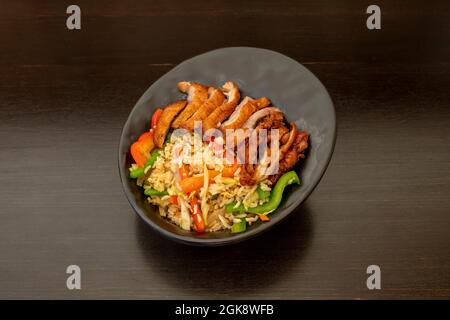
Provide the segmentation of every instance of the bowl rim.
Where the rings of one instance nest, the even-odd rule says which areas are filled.
[[[135,213],[148,225],[164,237],[180,243],[197,246],[222,246],[240,242],[254,237],[263,233],[279,223],[287,217],[307,199],[321,181],[328,167],[334,152],[337,136],[336,111],[332,100],[327,90],[321,81],[307,68],[299,62],[279,52],[273,50],[262,48],[242,46],[236,47],[225,47],[212,50],[196,55],[185,60],[175,66],[161,76],[148,87],[135,104],[129,113],[121,132],[118,148],[118,169],[123,191],[130,205]],[[124,174],[121,165],[122,160],[122,155],[121,151],[125,142],[125,132],[130,125],[131,119],[146,92],[151,90],[156,84],[160,82],[163,76],[187,63],[191,60],[219,51],[230,50],[249,50],[247,49],[262,51],[281,56],[301,66],[315,78],[322,89],[330,103],[331,107],[332,138],[331,149],[327,155],[323,166],[320,170],[317,181],[306,191],[303,198],[296,199],[290,207],[284,209],[283,212],[276,215],[277,219],[273,219],[252,229],[246,231],[242,233],[232,234],[228,237],[222,238],[200,238],[189,235],[184,235],[176,234],[162,227],[151,220],[146,214],[137,204],[132,194],[127,185],[128,181],[128,174]],[[126,181],[123,180],[126,176]]]

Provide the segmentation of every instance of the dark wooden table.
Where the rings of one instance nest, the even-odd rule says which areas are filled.
[[[239,5],[221,1],[76,1],[82,12],[82,29],[77,31],[66,30],[66,1],[14,1],[0,1],[0,298],[390,298],[450,298],[450,6],[448,1],[375,1],[382,9],[382,30],[369,31],[366,27],[368,1],[251,1]],[[121,129],[133,105],[150,84],[181,61],[199,53],[225,46],[257,46],[279,51],[304,64],[324,83],[334,100],[338,118],[338,137],[334,155],[325,177],[310,198],[285,222],[260,237],[234,246],[212,249],[183,246],[161,238],[136,218],[122,192],[117,169],[117,148]],[[70,291],[66,288],[66,266],[78,264],[82,271],[82,289]],[[382,290],[368,290],[366,286],[366,267],[373,264],[381,266]]]

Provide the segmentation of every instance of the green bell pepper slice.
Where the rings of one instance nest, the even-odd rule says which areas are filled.
[[[300,179],[295,171],[289,171],[281,176],[272,190],[270,196],[269,201],[261,205],[251,208],[252,207],[246,208],[242,205],[236,207],[235,201],[225,206],[226,212],[233,213],[240,213],[245,212],[265,215],[276,210],[281,202],[283,193],[285,188],[289,185],[295,183],[300,185]]]
[[[270,196],[270,192],[268,191],[264,191],[259,185],[256,190],[257,193],[260,200],[264,200],[268,198]]]
[[[145,172],[148,168],[152,167],[155,162],[157,159],[160,153],[160,149],[156,149],[151,153],[150,157],[146,163],[144,167],[140,167],[132,170],[130,172],[130,178],[136,179],[143,176]]]
[[[246,225],[247,223],[245,219],[241,219],[241,222],[235,223],[232,225],[231,229],[231,233],[237,233],[244,232],[246,229]]]
[[[151,188],[149,188],[144,190],[144,194],[148,196],[161,196],[168,195],[168,192],[166,191],[159,191],[155,189]]]

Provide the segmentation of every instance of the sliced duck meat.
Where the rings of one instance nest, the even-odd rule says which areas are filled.
[[[270,104],[270,100],[264,97],[256,100],[246,96],[236,108],[229,118],[223,123],[221,127],[224,132],[228,129],[236,129],[241,128],[244,124],[254,112],[269,105]]]
[[[240,98],[240,94],[238,86],[232,82],[226,82],[222,87],[223,91],[227,97],[227,99],[221,106],[217,108],[204,120],[203,127],[204,131],[207,131],[209,129],[218,127],[220,123],[226,119],[232,114],[236,107],[238,103]]]
[[[297,127],[295,123],[293,123],[295,122],[291,123],[291,127],[290,132],[285,132],[282,134],[280,134],[281,137],[280,142],[282,145],[280,148],[281,153],[283,153],[289,150],[293,143],[296,137],[297,133]]]
[[[168,131],[172,122],[177,115],[185,108],[187,104],[187,100],[181,100],[173,103],[165,107],[162,112],[157,122],[156,127],[154,133],[154,143],[158,148],[162,148]]]
[[[253,165],[241,165],[240,175],[240,179],[239,181],[241,185],[246,186],[256,185],[256,180],[254,179],[253,174],[254,170]]]
[[[281,114],[282,117],[283,115],[281,111],[281,110],[275,107],[267,107],[269,108],[264,108],[252,114],[243,125],[242,127],[247,129],[254,128],[255,128],[258,122],[262,119],[271,114]]]
[[[263,129],[270,129],[279,128],[285,126],[284,117],[283,113],[281,111],[279,112],[270,112],[269,114],[262,118],[258,122],[255,128],[256,130]]]
[[[304,152],[308,147],[308,143],[309,135],[304,131],[298,131],[290,149],[284,153],[282,158],[279,163],[278,173],[270,176],[268,178],[274,185],[278,179],[286,172],[292,169],[299,160],[305,157]]]
[[[179,128],[185,126],[185,121],[189,119],[204,103],[208,98],[208,88],[198,83],[192,82],[183,81],[178,83],[178,87],[181,92],[188,94],[187,100],[188,104],[186,107],[178,116],[173,122],[171,126],[173,128]]]
[[[250,152],[249,141],[247,138],[245,148],[245,155],[244,153],[245,158],[243,164],[240,165],[240,181],[241,185],[246,185],[248,186],[253,185],[257,182],[254,178],[255,165],[256,164],[251,161],[250,160]]]
[[[255,102],[259,110],[266,107],[270,105],[271,103],[270,99],[266,97],[262,97],[257,99],[256,98]]]
[[[222,91],[211,86],[208,90],[209,97],[203,104],[185,123],[184,128],[191,131],[194,129],[195,121],[202,121],[208,117],[214,110],[222,105],[225,100],[225,96]]]
[[[292,150],[293,150],[299,154],[301,158],[304,158],[304,155],[302,153],[307,149],[309,145],[308,142],[309,138],[309,134],[305,131],[298,131],[296,135],[296,137],[292,145]]]

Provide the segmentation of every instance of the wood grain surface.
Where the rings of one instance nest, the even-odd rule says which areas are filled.
[[[382,30],[369,31],[366,27],[368,1],[252,1],[238,2],[216,1],[76,1],[82,12],[82,30],[68,31],[65,24],[68,1],[6,1],[0,0],[0,298],[200,298],[285,298],[290,299],[335,298],[450,298],[450,6],[448,1],[376,1],[382,11]],[[310,69],[326,86],[336,106],[338,122],[338,137],[334,155],[325,177],[310,198],[283,223],[258,238],[236,245],[214,249],[189,247],[171,242],[155,234],[134,215],[122,191],[117,169],[117,149],[121,129],[133,105],[150,84],[178,63],[196,54],[225,46],[254,46],[272,49],[292,57]],[[66,266],[77,264],[82,268],[82,289],[70,291],[66,288]],[[380,265],[382,274],[382,290],[368,290],[366,286],[366,267],[373,264]]]

